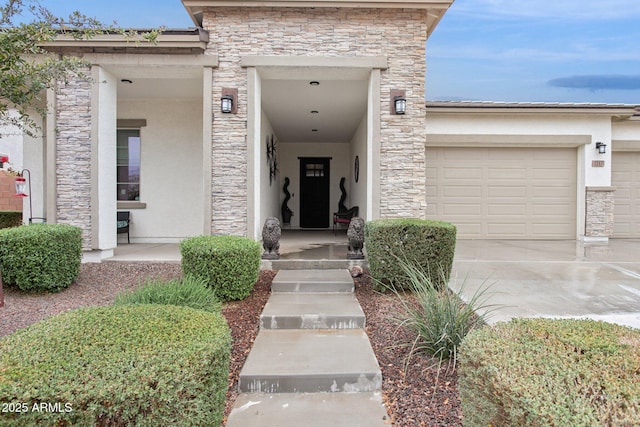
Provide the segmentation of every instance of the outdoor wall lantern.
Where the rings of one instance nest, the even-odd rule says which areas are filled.
[[[237,113],[237,89],[229,88],[222,88],[221,107],[221,112],[227,114],[233,113],[233,114]]]
[[[391,90],[390,97],[390,103],[391,109],[390,113],[393,115],[404,115],[406,111],[407,101],[406,103],[405,92],[404,90]]]
[[[394,107],[396,115],[405,114],[406,110],[406,99],[402,97],[398,96],[397,96],[395,97],[394,98]]]
[[[605,154],[607,145],[604,143],[600,142],[596,142],[596,150],[598,150],[598,153],[601,154]]]
[[[221,97],[221,109],[222,113],[231,113],[233,109],[233,97],[228,95]]]

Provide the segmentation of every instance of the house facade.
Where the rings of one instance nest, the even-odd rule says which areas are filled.
[[[82,227],[85,255],[98,259],[110,256],[117,244],[116,211],[131,211],[131,242],[177,242],[186,237],[204,234],[234,234],[259,239],[265,218],[282,216],[283,201],[293,213],[289,228],[329,228],[341,197],[347,207],[357,207],[365,220],[399,217],[437,218],[451,221],[459,227],[461,238],[497,238],[604,239],[617,236],[631,237],[614,218],[628,215],[632,223],[635,213],[616,212],[616,177],[628,173],[616,166],[626,160],[640,142],[640,130],[634,106],[556,106],[425,103],[425,42],[454,0],[319,1],[289,0],[182,0],[197,29],[164,31],[155,43],[133,43],[117,35],[104,35],[85,41],[61,38],[46,47],[54,54],[76,54],[87,60],[91,80],[71,80],[46,94],[51,111],[42,124],[43,138],[25,143],[24,166],[32,171],[33,216]],[[594,152],[597,141],[607,144],[606,154]],[[402,115],[395,108],[397,98],[407,101]]]

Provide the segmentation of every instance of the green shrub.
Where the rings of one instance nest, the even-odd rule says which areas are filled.
[[[139,288],[132,291],[119,294],[116,298],[114,303],[115,305],[138,304],[156,304],[184,306],[207,311],[212,312],[220,313],[222,305],[216,296],[214,290],[207,286],[206,280],[189,275],[181,279],[175,279],[167,281],[157,280],[148,280]]]
[[[411,348],[410,356],[415,352],[425,352],[441,360],[452,359],[455,364],[458,348],[467,334],[471,331],[485,325],[487,318],[493,309],[485,303],[485,296],[487,288],[483,287],[471,296],[470,300],[466,304],[462,302],[458,295],[447,288],[441,290],[433,284],[428,274],[420,267],[400,259],[400,265],[409,281],[408,289],[415,297],[415,304],[404,296],[395,288],[389,287],[398,296],[402,306],[401,312],[396,315],[396,321],[405,326],[415,333],[415,340],[408,344]],[[487,310],[482,315],[476,314],[479,309]],[[460,288],[460,293],[464,292],[464,284]]]
[[[456,227],[448,222],[413,219],[382,219],[368,222],[365,227],[365,241],[370,273],[376,280],[373,285],[380,291],[383,287],[379,284],[390,284],[399,289],[410,287],[410,282],[404,272],[399,260],[406,260],[422,268],[427,274],[432,284],[441,289],[445,288],[451,272],[455,250],[456,236]]]
[[[15,227],[22,225],[22,218],[23,216],[22,212],[16,211],[0,211],[0,229]]]
[[[8,286],[14,286],[24,291],[58,291],[67,287],[76,280],[79,273],[82,254],[82,244],[81,229],[77,227],[63,224],[35,224],[0,230],[0,267],[4,283]]]
[[[459,356],[459,387],[465,426],[471,426],[640,426],[640,331],[617,325],[587,320],[521,319],[472,332],[462,344]]]
[[[153,305],[130,305],[86,308],[65,313],[40,322],[0,340],[0,402],[24,403],[27,413],[1,413],[0,426],[66,425],[161,426],[220,425],[223,416],[228,380],[231,338],[228,326],[222,315],[184,307]],[[32,411],[33,407],[42,403],[60,404],[60,413]]]
[[[200,236],[183,240],[180,245],[180,249],[182,257],[182,269],[184,274],[204,278],[215,291],[217,297],[224,301],[239,300],[248,297],[258,278],[261,258],[260,243],[247,238],[235,236]]]

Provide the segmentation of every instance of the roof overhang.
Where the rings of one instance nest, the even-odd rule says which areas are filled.
[[[46,50],[52,52],[81,52],[102,53],[119,52],[133,50],[144,53],[158,53],[182,51],[186,53],[205,52],[209,38],[208,31],[198,28],[196,29],[174,30],[162,30],[154,42],[145,41],[141,36],[129,36],[118,33],[99,34],[90,38],[76,38],[68,34],[59,35],[56,39],[43,45]],[[141,34],[152,30],[141,29],[136,31]]]
[[[427,114],[447,113],[484,114],[535,114],[594,115],[605,115],[618,120],[624,120],[634,116],[637,112],[637,106],[628,104],[584,103],[572,103],[502,102],[453,101],[435,101],[425,103]]]
[[[225,7],[266,7],[327,8],[376,8],[409,9],[426,9],[428,13],[427,23],[429,36],[455,0],[181,0],[196,26],[202,27],[203,13],[206,8]]]

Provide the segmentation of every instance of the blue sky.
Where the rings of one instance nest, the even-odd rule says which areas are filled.
[[[427,46],[427,79],[426,96],[428,100],[462,100],[544,102],[596,102],[640,104],[640,0],[456,0],[429,40]],[[42,0],[42,4],[57,14],[64,14],[77,9],[106,23],[116,21],[122,27],[156,27],[181,28],[194,26],[179,0]]]

